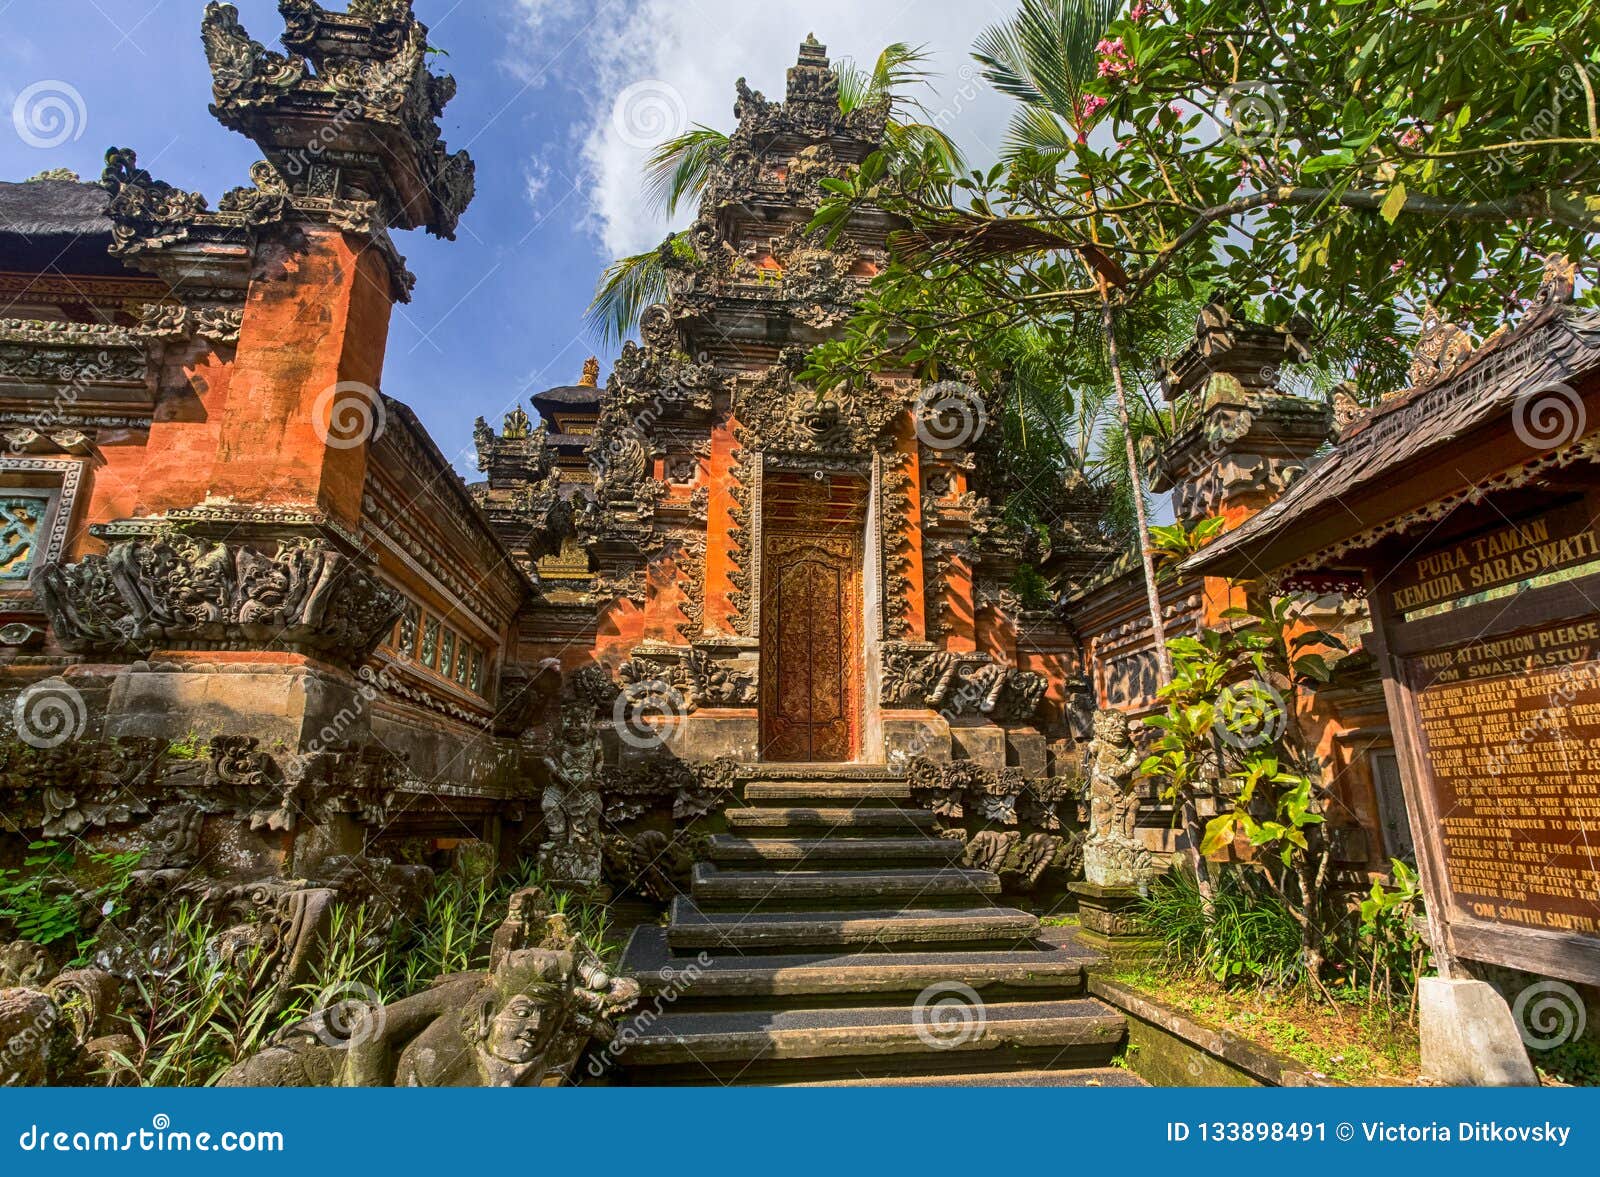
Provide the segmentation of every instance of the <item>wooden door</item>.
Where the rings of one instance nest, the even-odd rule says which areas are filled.
[[[861,650],[862,612],[862,492],[852,479],[836,486],[790,475],[769,488],[763,543],[761,638],[761,758],[789,762],[846,762],[856,758],[863,673]]]

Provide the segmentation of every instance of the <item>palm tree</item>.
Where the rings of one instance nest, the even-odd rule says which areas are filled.
[[[930,81],[926,49],[898,42],[884,48],[869,71],[847,57],[831,65],[838,84],[839,107],[842,115],[880,103],[888,109],[884,149],[893,158],[932,152],[942,165],[956,171],[966,167],[960,151],[936,125],[916,119],[927,114],[925,107],[907,92]],[[606,344],[615,343],[633,331],[644,308],[667,297],[669,260],[690,250],[687,232],[678,232],[655,249],[618,259],[603,272],[586,316],[590,326]],[[657,146],[645,162],[645,194],[655,207],[670,217],[701,196],[714,170],[727,158],[731,140],[727,133],[699,124]]]
[[[987,81],[1021,103],[1008,131],[1005,153],[1011,159],[1027,157],[1032,166],[1053,171],[1070,163],[1074,146],[1088,142],[1096,106],[1085,95],[1098,70],[1098,47],[1121,10],[1123,0],[1023,0],[1016,16],[985,31],[975,43],[974,54]],[[1116,266],[1091,265],[1099,293],[1101,334],[1116,413],[1113,428],[1105,430],[1104,441],[1118,443],[1134,511],[1150,624],[1162,684],[1172,681],[1172,668],[1156,574],[1137,445],[1140,423],[1129,405],[1111,291]],[[1198,817],[1188,801],[1182,818],[1190,839],[1189,858],[1204,897],[1210,893],[1205,861],[1199,854]],[[1091,177],[1075,175],[1074,180],[1094,188]],[[1097,254],[1101,243],[1096,235],[1090,239]],[[1093,260],[1087,251],[1079,251],[1086,263]]]

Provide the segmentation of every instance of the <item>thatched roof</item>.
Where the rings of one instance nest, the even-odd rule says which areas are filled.
[[[0,182],[0,233],[37,237],[97,235],[110,235],[111,223],[105,212],[110,200],[110,194],[101,185],[67,180],[37,180],[24,182]]]

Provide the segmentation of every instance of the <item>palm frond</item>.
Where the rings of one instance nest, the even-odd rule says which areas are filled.
[[[850,58],[842,58],[832,66],[838,85],[838,101],[841,112],[847,114],[877,103],[885,103],[892,113],[924,110],[921,101],[908,97],[906,91],[920,85],[927,85],[935,74],[925,66],[930,57],[925,46],[912,46],[904,42],[894,42],[883,49],[869,71]]]
[[[939,127],[923,122],[902,123],[892,122],[885,127],[886,146],[893,155],[900,159],[929,158],[931,162],[948,173],[959,174],[966,172],[965,157],[957,145]]]
[[[1011,161],[1027,155],[1042,157],[1046,162],[1057,161],[1072,151],[1078,142],[1079,131],[1048,107],[1024,105],[1015,112],[1010,123],[1002,152],[1002,158]]]
[[[1082,94],[1096,74],[1096,46],[1120,11],[1121,0],[1024,0],[1014,18],[985,30],[974,43],[973,55],[987,80],[998,89],[1025,104],[1046,108],[1077,130],[1082,130]]]
[[[662,246],[654,250],[617,259],[602,274],[595,294],[585,313],[586,322],[606,346],[616,344],[632,331],[645,308],[666,298],[668,293],[668,267]]]
[[[676,212],[680,204],[699,195],[714,167],[727,157],[729,136],[717,130],[697,124],[684,133],[660,144],[652,151],[645,165],[645,194],[649,201],[670,215]]]

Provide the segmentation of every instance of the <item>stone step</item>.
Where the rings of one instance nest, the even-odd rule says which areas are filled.
[[[907,830],[927,830],[935,828],[937,817],[925,809],[821,807],[765,807],[745,806],[724,810],[729,829],[758,831],[781,830],[825,830],[832,834],[853,834],[859,831]]]
[[[635,1028],[620,1055],[634,1082],[777,1081],[799,1079],[906,1077],[918,1073],[972,1073],[1107,1066],[1126,1041],[1126,1020],[1109,1006],[1091,998],[973,1005],[953,997],[949,1003],[836,1009],[667,1013]]]
[[[866,781],[903,780],[906,775],[905,769],[878,764],[859,764],[784,762],[761,763],[753,762],[738,765],[733,776],[740,782],[763,782]]]
[[[812,871],[802,870],[726,870],[709,863],[697,863],[693,872],[693,896],[703,910],[804,908],[815,911],[838,905],[860,906],[899,903],[930,907],[955,900],[968,906],[1001,892],[999,876],[990,871],[953,868]]]
[[[1058,999],[1084,995],[1085,966],[1096,958],[1073,947],[995,951],[973,950],[942,952],[843,952],[803,954],[674,956],[669,949],[664,928],[644,924],[633,931],[619,969],[639,982],[645,1001],[670,1000],[673,1009],[728,1005],[761,1006],[784,1003],[793,1008],[843,1004],[861,1005],[901,998],[909,1002],[930,987],[957,978],[989,1000],[1036,998]]]
[[[1054,1070],[1023,1070],[1008,1072],[902,1075],[775,1084],[775,1086],[814,1088],[837,1087],[1026,1087],[1119,1088],[1148,1087],[1148,1083],[1126,1067],[1109,1067]]]
[[[798,779],[776,781],[762,780],[749,782],[743,790],[746,803],[769,802],[787,803],[806,802],[833,805],[846,805],[853,802],[889,800],[910,802],[912,794],[909,784],[903,780],[855,780],[822,781]]]
[[[988,945],[1015,947],[1030,940],[1039,928],[1037,917],[1019,910],[997,906],[963,909],[866,910],[843,912],[767,912],[747,914],[704,912],[688,896],[677,896],[671,903],[667,939],[674,953],[706,949],[716,952],[754,953],[776,950],[880,945],[891,951],[897,946]]]
[[[715,835],[708,839],[708,857],[715,863],[749,863],[796,866],[895,863],[947,864],[960,860],[964,849],[962,841],[921,836],[837,839],[823,838],[745,838],[728,835]]]

